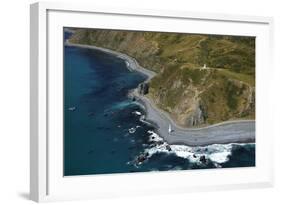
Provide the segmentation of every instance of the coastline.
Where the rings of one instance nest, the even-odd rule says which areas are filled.
[[[164,138],[165,141],[170,144],[184,144],[190,146],[203,146],[213,144],[242,143],[255,142],[255,120],[243,120],[227,121],[208,126],[203,127],[199,128],[185,128],[181,127],[175,123],[173,119],[166,112],[161,110],[152,102],[145,96],[139,94],[135,88],[129,95],[136,98],[145,108],[146,115],[145,116],[145,121],[147,121],[154,125],[159,135]],[[138,72],[141,74],[146,76],[147,78],[145,82],[148,82],[157,74],[154,72],[146,69],[139,65],[137,61],[133,58],[125,54],[105,48],[98,47],[90,45],[78,44],[74,44],[67,41],[64,45],[70,46],[99,50],[123,59],[126,63],[128,69]],[[172,132],[168,132],[170,125],[172,129]]]
[[[125,54],[115,51],[105,48],[93,46],[91,45],[77,44],[69,43],[67,40],[65,44],[65,45],[70,46],[78,47],[83,48],[93,49],[101,51],[115,56],[122,59],[128,63],[127,68],[132,71],[136,71],[146,76],[147,76],[147,80],[144,82],[147,82],[155,76],[156,74],[155,72],[148,70],[139,65],[137,61],[133,58]]]

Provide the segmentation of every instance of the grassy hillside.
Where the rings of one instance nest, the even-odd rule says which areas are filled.
[[[69,41],[76,43],[93,45],[107,48],[125,53],[137,59],[142,66],[155,71],[159,74],[150,82],[150,90],[148,97],[157,105],[162,109],[170,113],[177,123],[183,126],[198,126],[215,123],[222,121],[236,119],[254,119],[255,112],[255,39],[251,37],[225,36],[211,35],[141,32],[80,29],[78,29]],[[205,63],[207,68],[201,69]]]

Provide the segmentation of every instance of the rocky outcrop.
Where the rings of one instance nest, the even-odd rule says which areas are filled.
[[[138,89],[138,93],[141,95],[145,95],[149,93],[149,84],[145,82],[140,84],[139,83]]]

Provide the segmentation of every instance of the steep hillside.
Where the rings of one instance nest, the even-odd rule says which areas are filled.
[[[255,39],[251,37],[226,36],[170,33],[140,32],[121,31],[77,29],[69,42],[76,43],[93,45],[107,48],[125,53],[135,58],[142,66],[157,72],[157,76],[151,80],[148,96],[158,107],[168,112],[179,125],[187,127],[206,125],[228,120],[241,119],[254,119],[255,115]]]

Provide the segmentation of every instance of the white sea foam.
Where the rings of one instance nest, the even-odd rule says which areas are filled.
[[[151,157],[155,154],[160,153],[173,154],[177,156],[182,158],[187,159],[192,163],[200,164],[204,163],[200,159],[203,155],[206,160],[212,162],[215,166],[219,168],[224,163],[228,161],[232,153],[233,146],[238,146],[249,145],[249,143],[245,144],[241,143],[221,144],[215,144],[204,146],[198,146],[194,147],[183,145],[170,145],[161,137],[158,134],[151,130],[148,131],[149,137],[149,141],[155,143],[144,150],[144,153],[147,154],[147,158]],[[252,143],[253,145],[256,143]]]
[[[141,127],[142,126],[136,125],[136,127],[132,127],[128,129],[128,132],[131,134],[135,133],[137,129]]]
[[[136,128],[133,127],[128,130],[130,134],[135,133],[136,129]]]
[[[225,152],[220,152],[214,153],[209,155],[209,159],[214,162],[219,163],[219,164],[227,162],[229,159],[230,154],[231,156],[231,151],[223,151]]]
[[[156,142],[163,141],[163,138],[162,138],[156,133],[150,130],[147,132],[150,134],[149,137],[149,141],[152,142]]]
[[[216,144],[212,145],[206,146],[208,150],[208,158],[212,161],[216,163],[221,164],[227,162],[229,160],[229,156],[231,156],[231,155],[233,144],[228,144],[224,145],[220,144]]]
[[[138,111],[136,111],[132,112],[132,113],[139,116],[143,114],[142,113]]]
[[[183,145],[173,145],[171,146],[172,150],[176,153],[177,156],[184,158],[186,158],[193,162],[200,162],[200,157],[204,155],[205,157],[213,162],[220,164],[228,161],[231,154],[232,149],[232,145],[230,144],[224,145],[218,144],[214,144],[212,145],[197,147],[191,147]]]
[[[194,163],[203,163],[200,161],[200,157],[205,156],[206,159],[211,161],[216,165],[214,166],[219,167],[222,165],[219,165],[228,161],[232,151],[233,144],[216,144],[205,146],[192,147],[184,145],[170,145],[162,140],[164,139],[158,136],[160,135],[158,135],[152,131],[149,131],[150,135],[150,141],[159,142],[159,141],[163,141],[163,143],[161,144],[157,144],[154,146],[146,149],[144,152],[148,154],[148,158],[157,153],[175,154],[176,156],[187,159],[191,162]]]
[[[199,162],[200,160],[199,161],[201,155],[203,154],[194,152],[194,148],[188,146],[182,145],[171,145],[172,152],[174,152],[177,156],[183,158],[191,160],[189,161],[196,163],[194,162]]]
[[[148,159],[149,158],[155,154],[158,153],[169,153],[169,152],[166,148],[167,143],[162,143],[164,144],[154,146],[150,148],[146,149],[145,148],[145,153],[149,154],[148,155]]]
[[[125,60],[126,66],[131,72],[133,70],[132,67],[131,67],[129,62]]]

